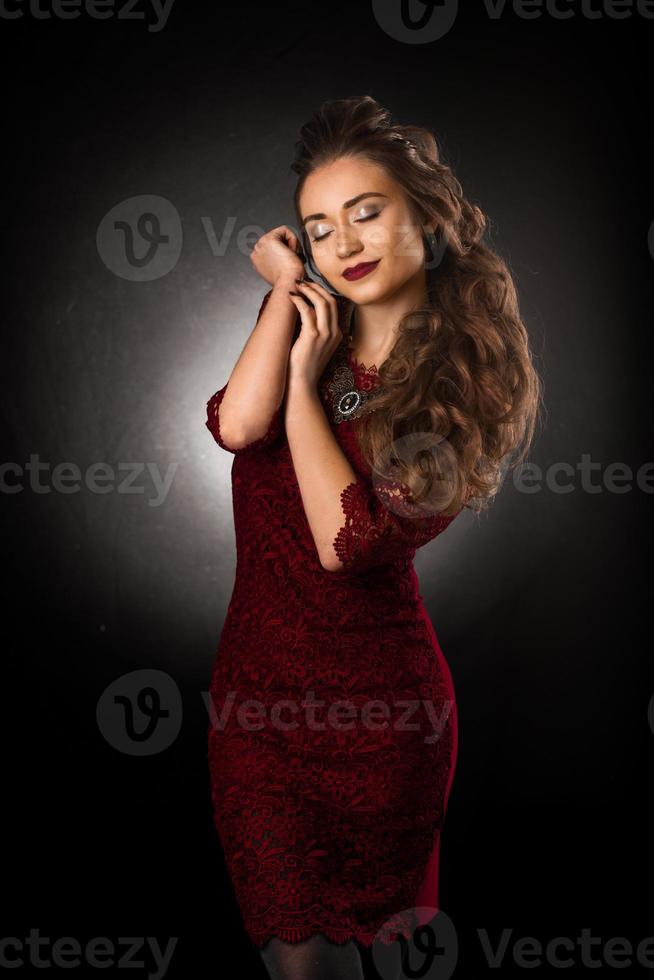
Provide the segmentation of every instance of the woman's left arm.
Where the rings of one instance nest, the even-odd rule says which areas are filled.
[[[354,472],[333,434],[316,390],[301,382],[289,385],[286,409],[286,432],[305,512],[322,566],[328,571],[345,575],[357,575],[398,559],[411,560],[418,549],[443,532],[463,508],[452,516],[437,512],[421,516],[403,513],[410,498],[402,485],[382,480],[375,489],[369,480]]]
[[[335,571],[340,565],[332,544],[343,524],[343,512],[341,504],[341,492],[357,478],[355,473],[332,432],[315,386],[300,380],[289,380],[285,410],[286,434],[307,520],[314,539],[321,564],[328,570]]]

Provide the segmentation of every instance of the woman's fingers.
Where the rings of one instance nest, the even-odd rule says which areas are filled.
[[[311,300],[315,305],[317,313],[317,324],[319,329],[323,329],[331,335],[337,318],[336,300],[320,284],[310,281],[303,281],[296,283],[298,289],[302,291],[305,296],[309,296]]]
[[[288,296],[297,308],[300,319],[300,327],[301,325],[300,337],[306,337],[317,338],[320,333],[316,320],[315,309],[300,295],[290,291]]]
[[[307,313],[316,313],[315,308],[307,297],[302,295],[302,293],[297,293],[291,288],[288,293],[292,300],[299,300],[302,307],[302,312],[307,311]],[[298,286],[301,284],[297,283],[294,285]]]
[[[305,282],[313,296],[320,297],[326,303],[332,314],[333,322],[337,322],[338,312],[336,298],[321,284],[310,280]]]
[[[302,284],[316,290],[319,295],[325,299],[325,301],[335,306],[336,300],[323,285],[313,280],[303,280]]]
[[[286,225],[281,225],[271,230],[271,234],[275,236],[282,241],[283,241],[295,249],[298,243],[297,238],[293,231]]]
[[[296,281],[296,287],[301,293],[306,300],[314,304],[315,308],[324,310],[326,301],[324,297],[317,289],[312,288],[312,284],[304,281]]]
[[[309,314],[313,314],[314,321],[316,317],[316,309],[310,299],[298,292],[293,291],[289,291],[289,298],[297,304],[299,301],[299,309],[302,317],[308,320],[309,318]],[[300,286],[297,282],[295,286]]]
[[[308,301],[306,297],[301,294],[291,290],[289,293],[289,297],[299,311],[303,323],[308,323],[313,322],[315,325],[315,315],[316,311],[312,304]]]

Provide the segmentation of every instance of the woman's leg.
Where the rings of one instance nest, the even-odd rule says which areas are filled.
[[[361,958],[355,942],[351,940],[344,944],[333,943],[321,934],[317,934],[297,943],[290,943],[273,936],[260,951],[264,963],[272,980],[364,980]]]

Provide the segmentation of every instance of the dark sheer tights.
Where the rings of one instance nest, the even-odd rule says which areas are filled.
[[[264,963],[272,980],[365,980],[361,959],[356,943],[352,940],[342,944],[333,943],[320,933],[298,943],[290,943],[273,936],[260,951]]]

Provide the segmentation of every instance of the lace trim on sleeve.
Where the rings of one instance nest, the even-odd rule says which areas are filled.
[[[274,411],[266,431],[262,436],[238,448],[231,447],[225,442],[220,431],[219,408],[228,386],[227,384],[214,394],[207,403],[207,416],[206,425],[216,441],[223,449],[234,454],[264,448],[274,442],[281,431],[281,421],[282,409],[281,405]]]
[[[382,484],[370,490],[361,479],[357,479],[345,487],[341,494],[341,505],[345,519],[333,542],[334,551],[346,570],[360,571],[399,559],[412,559],[417,549],[443,531],[457,515],[434,514],[422,517],[413,516],[415,512],[408,500],[407,492],[398,485]]]

